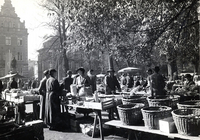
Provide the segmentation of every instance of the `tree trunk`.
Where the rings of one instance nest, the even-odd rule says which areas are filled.
[[[69,69],[68,59],[66,55],[66,49],[63,49],[63,69],[64,73],[68,73],[67,72]]]
[[[171,60],[169,57],[168,60],[168,65],[167,63],[168,71],[169,81],[172,81],[173,79],[174,72],[177,72],[177,65],[176,60]]]

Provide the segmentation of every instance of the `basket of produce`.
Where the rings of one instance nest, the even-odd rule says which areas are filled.
[[[186,101],[178,103],[177,102],[178,109],[182,109],[193,108],[200,108],[200,100],[192,100],[190,101]]]
[[[132,103],[134,104],[121,105],[117,106],[117,108],[121,122],[126,125],[129,125],[138,124],[142,122],[142,119],[141,108],[145,107],[144,106],[144,104],[140,103],[134,103],[136,104]]]
[[[147,97],[147,99],[149,106],[167,106],[171,107],[172,102],[172,98],[171,100],[170,96],[151,96]]]
[[[200,109],[196,108],[188,108],[186,109],[177,109],[173,111],[172,112],[173,119],[175,123],[175,125],[177,129],[179,134],[185,135],[189,135],[196,136],[200,134]]]
[[[122,101],[123,105],[135,103],[144,103],[146,107],[146,105],[148,105],[146,98],[147,97],[145,97],[141,95],[130,95],[132,96],[126,95],[127,96],[124,95],[122,99]]]
[[[180,97],[179,95],[170,95],[169,98],[172,99],[171,105],[169,105],[173,108],[171,109],[177,109],[177,103],[179,103]]]
[[[161,106],[157,107],[148,107],[141,109],[144,122],[146,128],[147,127],[149,129],[159,129],[159,120],[162,119],[166,118],[171,116],[171,109],[172,111],[171,107],[164,106]]]

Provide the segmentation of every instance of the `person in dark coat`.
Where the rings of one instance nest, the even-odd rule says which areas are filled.
[[[72,71],[68,70],[67,73],[67,77],[64,78],[62,85],[64,87],[62,87],[66,92],[70,92],[70,85],[73,84]]]
[[[121,88],[116,76],[114,74],[115,71],[112,69],[110,69],[106,72],[108,72],[108,74],[105,78],[104,80],[106,89],[106,94],[111,94],[116,92],[116,90],[117,88],[120,92],[121,90]]]
[[[9,90],[12,89],[17,89],[18,87],[18,83],[16,82],[14,77],[12,77],[10,81],[8,83],[7,87]]]
[[[46,91],[47,89],[46,96],[45,114],[45,116],[44,121],[51,131],[52,130],[56,130],[59,126],[61,120],[60,117],[61,112],[60,111],[60,102],[59,95],[61,94],[60,87],[58,80],[55,78],[56,70],[54,69],[50,69],[49,72],[50,76],[47,80],[46,85]]]
[[[40,101],[40,114],[39,118],[43,120],[44,120],[45,107],[46,93],[46,84],[47,80],[49,77],[49,70],[46,70],[42,73],[44,74],[44,78],[40,81],[40,84],[38,89],[39,91],[40,96],[41,94]]]
[[[151,96],[165,95],[166,93],[164,89],[165,87],[165,82],[163,77],[160,73],[159,75],[159,70],[160,70],[158,66],[157,65],[154,69],[154,73],[150,76],[150,82]]]

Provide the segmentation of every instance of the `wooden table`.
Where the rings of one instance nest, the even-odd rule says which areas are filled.
[[[40,102],[41,95],[31,95],[31,94],[20,96],[15,97],[10,93],[4,93],[5,95],[4,99],[9,102],[13,103],[15,106],[15,116],[16,122],[20,124],[21,119],[26,119],[24,118],[25,116],[25,104],[32,104],[33,106],[33,119],[35,120],[39,119],[39,113],[37,109],[37,103]]]
[[[133,126],[123,125],[121,121],[119,120],[111,120],[113,121],[109,121],[104,124],[116,127],[124,128],[130,130],[139,131],[149,133],[155,134],[159,135],[166,136],[169,138],[175,139],[179,139],[194,140],[200,140],[200,137],[198,136],[189,136],[181,135],[177,133],[168,133],[170,134],[162,132],[159,130],[151,130],[147,128],[144,126]]]
[[[114,99],[111,99],[106,101],[100,102],[84,102],[84,104],[83,105],[71,104],[65,104],[69,107],[86,109],[92,109],[95,113],[94,125],[94,129],[93,132],[92,137],[94,137],[95,130],[97,122],[97,117],[99,121],[100,131],[101,140],[104,140],[104,135],[102,122],[102,118],[101,111],[104,110],[114,107]]]

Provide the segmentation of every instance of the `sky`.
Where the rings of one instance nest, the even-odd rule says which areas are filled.
[[[15,7],[15,11],[18,16],[19,18],[20,16],[21,21],[25,21],[25,25],[28,30],[29,35],[28,36],[28,58],[32,60],[37,60],[37,50],[41,48],[42,46],[43,41],[42,37],[50,33],[50,31],[46,26],[45,28],[44,23],[48,21],[47,15],[47,11],[45,11],[39,4],[44,0],[11,0],[13,7]],[[4,3],[4,0],[0,0],[0,3],[1,7]]]

